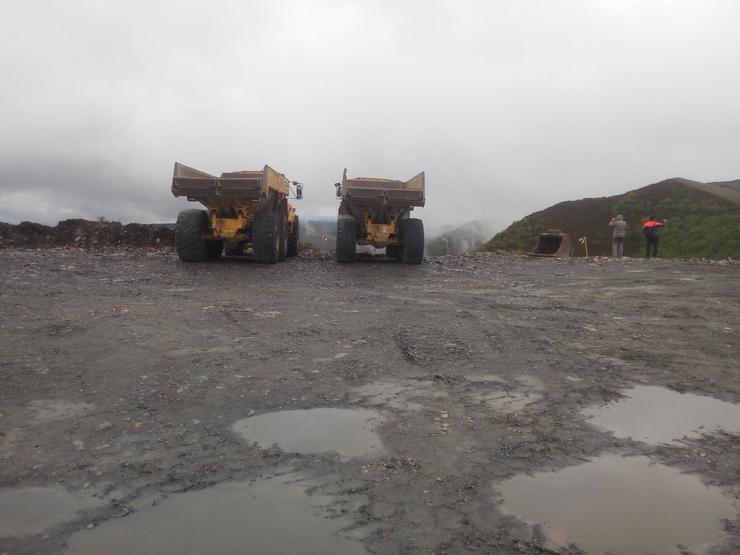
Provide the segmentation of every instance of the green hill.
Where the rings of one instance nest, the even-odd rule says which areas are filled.
[[[626,256],[643,256],[644,241],[640,226],[654,212],[659,218],[668,220],[668,224],[661,231],[660,255],[665,257],[740,258],[740,181],[717,183],[702,183],[679,178],[673,178],[616,196],[563,202],[527,216],[496,235],[483,246],[482,250],[504,250],[518,252],[531,252],[540,233],[551,228],[557,228],[570,235],[575,246],[574,255],[584,255],[583,251],[576,239],[585,234],[588,238],[589,254],[604,256],[611,255],[611,231],[607,224],[615,214],[623,214],[628,224],[628,228],[624,252]]]

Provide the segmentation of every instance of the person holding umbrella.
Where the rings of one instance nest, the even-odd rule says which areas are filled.
[[[658,248],[659,238],[658,233],[659,229],[667,223],[667,220],[658,220],[654,213],[643,225],[642,231],[646,238],[646,258],[650,258],[652,250],[652,256],[658,256]]]

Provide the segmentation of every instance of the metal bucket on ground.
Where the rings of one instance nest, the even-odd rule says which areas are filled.
[[[570,238],[568,234],[563,233],[558,229],[552,229],[540,234],[536,247],[530,254],[533,256],[554,257],[561,258],[570,257],[572,253],[572,248]]]

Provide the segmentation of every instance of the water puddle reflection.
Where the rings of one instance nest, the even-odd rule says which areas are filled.
[[[503,496],[505,509],[533,524],[541,524],[547,537],[563,547],[573,543],[593,554],[613,553],[622,555],[661,554],[677,554],[679,544],[697,552],[723,542],[722,519],[734,520],[737,516],[737,508],[719,489],[705,486],[698,478],[660,464],[653,464],[646,456],[628,457],[607,455],[586,463],[554,472],[546,472],[528,476],[517,476],[496,486]]]
[[[97,528],[77,532],[69,539],[67,555],[130,555],[197,555],[209,553],[222,555],[239,554],[282,555],[290,553],[301,553],[363,555],[367,553],[361,544],[342,535],[340,531],[350,523],[341,518],[327,518],[326,514],[331,498],[326,496],[306,495],[306,486],[282,478],[253,483],[225,483],[203,490],[176,495],[155,506],[134,513],[125,518],[107,521]]]
[[[250,442],[255,442],[265,449],[275,444],[283,451],[293,453],[309,453],[336,452],[345,457],[367,456],[383,450],[379,436],[372,430],[384,419],[380,413],[370,410],[352,410],[332,408],[315,408],[317,409],[285,411],[257,415],[236,422],[233,426],[234,431]]]
[[[74,519],[79,511],[96,507],[105,502],[95,498],[71,493],[62,488],[56,487],[26,487],[24,488],[3,488],[0,492],[0,537],[22,536],[39,533],[51,527]]]
[[[679,440],[684,437],[697,437],[703,433],[708,434],[720,429],[733,433],[740,433],[740,405],[725,402],[709,397],[700,396],[689,393],[680,393],[656,386],[638,386],[622,392],[627,398],[602,406],[585,409],[582,413],[591,418],[591,423],[603,429],[613,432],[616,437],[631,438],[651,444],[680,444]]]

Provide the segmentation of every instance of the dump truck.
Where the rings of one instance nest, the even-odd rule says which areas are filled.
[[[351,179],[347,178],[347,169],[344,169],[342,183],[335,183],[337,199],[341,199],[337,222],[336,260],[343,263],[352,262],[356,259],[356,245],[370,245],[376,248],[386,248],[386,255],[408,264],[418,264],[422,262],[424,253],[424,229],[422,219],[409,217],[415,207],[423,207],[425,203],[425,176],[424,171],[406,182],[388,179],[360,177]]]
[[[195,262],[220,259],[224,253],[231,256],[245,254],[251,249],[256,260],[265,263],[275,263],[298,254],[299,218],[288,200],[291,192],[291,183],[295,188],[295,199],[302,199],[302,184],[289,181],[284,175],[265,165],[262,170],[226,172],[217,177],[194,169],[179,163],[175,163],[172,181],[172,192],[175,197],[185,197],[190,201],[200,202],[206,209],[186,209],[179,214],[175,228],[177,254],[182,261]]]

